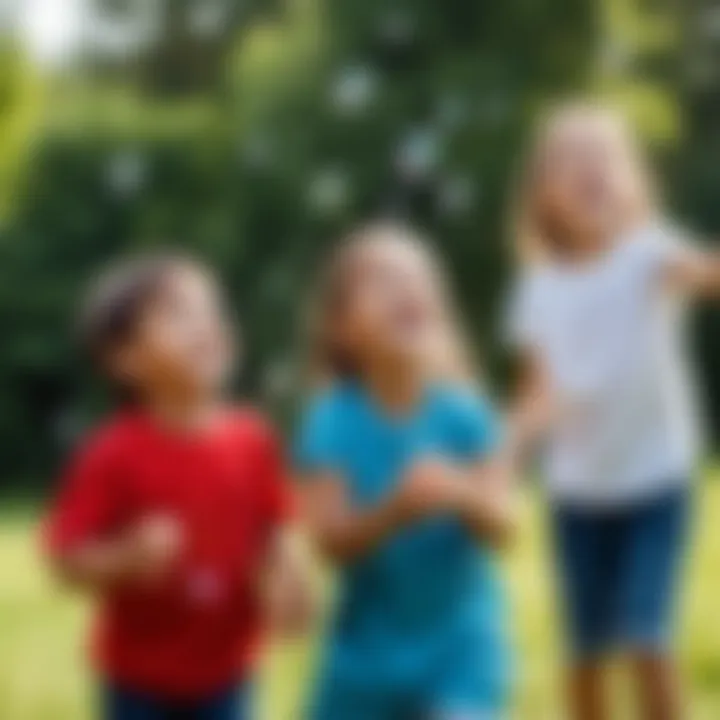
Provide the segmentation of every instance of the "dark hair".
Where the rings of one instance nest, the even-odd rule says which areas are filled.
[[[107,360],[109,354],[131,339],[149,303],[156,297],[169,275],[183,268],[200,268],[201,264],[187,256],[171,253],[140,254],[114,263],[104,270],[92,283],[82,305],[77,329],[81,348],[93,363],[102,367]]]

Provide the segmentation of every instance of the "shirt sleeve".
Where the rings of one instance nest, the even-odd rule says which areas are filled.
[[[69,465],[61,480],[59,492],[45,520],[43,528],[43,538],[45,549],[51,554],[65,554],[86,541],[104,536],[115,526],[121,511],[121,496],[118,485],[119,481],[116,455],[107,442],[90,443],[79,451]]]
[[[338,423],[338,415],[333,398],[329,395],[323,395],[312,400],[302,415],[297,433],[294,448],[294,465],[298,472],[304,475],[311,473],[326,471],[338,471],[340,463],[340,453]]]
[[[456,442],[461,455],[469,461],[481,460],[496,450],[502,440],[502,429],[498,415],[489,400],[483,397],[478,393],[469,390],[460,392],[454,399],[455,429]]]
[[[639,274],[643,277],[653,281],[667,269],[670,264],[679,259],[692,247],[687,235],[679,228],[670,224],[658,224],[646,231],[644,236],[637,242],[635,254]]]

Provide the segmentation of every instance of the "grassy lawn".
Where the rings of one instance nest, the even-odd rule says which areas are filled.
[[[33,515],[28,507],[0,513],[0,717],[4,720],[85,720],[92,717],[92,688],[84,663],[82,642],[83,609],[79,602],[62,595],[49,584],[37,559]],[[522,719],[555,720],[562,717],[558,701],[560,650],[558,642],[556,610],[552,598],[552,578],[545,554],[546,539],[541,504],[530,493],[525,499],[522,537],[507,561],[514,613],[519,673],[515,717]],[[689,720],[718,720],[720,714],[720,478],[704,483],[697,497],[697,518],[693,551],[689,566],[681,636],[683,666],[689,688]],[[267,720],[300,720],[299,703],[312,671],[312,652],[307,646],[275,647],[268,657],[262,691],[263,717]],[[618,708],[612,717],[623,718],[628,709],[627,690],[619,681],[617,690]]]

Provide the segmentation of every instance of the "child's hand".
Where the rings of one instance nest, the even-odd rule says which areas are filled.
[[[134,579],[152,583],[162,579],[167,573],[179,556],[183,545],[183,533],[179,522],[170,515],[153,515],[145,518],[128,531],[124,541],[129,572]]]
[[[153,515],[140,521],[119,536],[108,539],[88,541],[56,559],[56,570],[63,579],[70,583],[95,589],[103,589],[128,582],[155,583],[164,578],[178,557],[183,545],[182,529],[176,519],[165,515]]]
[[[316,613],[316,600],[308,585],[307,581],[294,572],[274,572],[266,579],[264,596],[265,612],[270,629],[279,636],[288,637],[295,637],[306,632],[313,623]]]
[[[276,540],[267,570],[262,583],[262,591],[265,614],[271,630],[281,636],[294,637],[307,631],[315,619],[316,613],[316,598],[311,577],[309,559],[301,537],[293,532],[283,531]]]
[[[401,517],[407,521],[419,520],[432,515],[459,511],[462,507],[466,490],[466,485],[460,472],[449,463],[438,458],[427,458],[416,463],[410,468],[397,491],[395,498],[396,507]]]

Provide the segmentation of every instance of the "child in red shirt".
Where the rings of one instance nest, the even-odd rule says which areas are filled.
[[[85,343],[97,365],[127,398],[117,413],[86,441],[69,468],[45,529],[52,566],[65,579],[94,591],[99,607],[94,656],[105,688],[103,717],[113,720],[236,720],[248,717],[247,692],[264,609],[286,630],[298,629],[307,614],[307,590],[294,545],[288,541],[289,502],[280,452],[272,431],[257,411],[223,407],[221,398],[233,357],[232,335],[215,280],[203,266],[181,257],[143,257],[123,264],[101,277],[88,302],[82,325]]]

